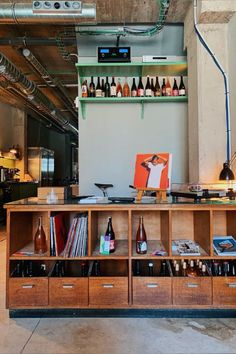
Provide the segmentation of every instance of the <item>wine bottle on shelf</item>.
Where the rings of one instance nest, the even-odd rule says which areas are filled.
[[[166,96],[171,96],[172,95],[172,91],[169,79],[169,77],[167,77],[166,88]]]
[[[123,97],[130,97],[130,89],[127,81],[127,77],[126,76],[125,81],[123,88]]]
[[[100,77],[98,77],[97,80],[97,84],[95,94],[97,98],[103,97],[102,96],[102,90],[100,82]]]
[[[47,252],[47,248],[46,237],[42,224],[42,219],[41,215],[38,219],[38,226],[37,230],[35,234],[34,241],[34,250],[36,254],[43,254]]]
[[[110,97],[116,97],[117,93],[116,92],[116,86],[115,79],[116,78],[112,77],[112,81],[110,87]]]
[[[118,78],[118,82],[116,88],[116,96],[118,97],[122,97],[122,87],[120,78]]]
[[[112,224],[112,217],[109,217],[108,220],[107,229],[105,234],[105,238],[107,236],[109,236],[110,241],[109,252],[110,253],[114,253],[116,248],[115,239],[115,235]]]
[[[228,276],[229,274],[229,262],[225,261],[223,263],[223,274],[224,276]]]
[[[182,276],[185,277],[187,276],[187,263],[184,261],[182,264]]]
[[[214,261],[212,265],[212,272],[213,276],[218,276],[219,274],[219,263],[215,261]]]
[[[165,78],[163,78],[163,83],[161,89],[161,94],[162,96],[166,96],[166,87]]]
[[[147,97],[151,97],[152,95],[150,80],[149,76],[147,76],[147,80],[145,88],[145,96]]]
[[[203,276],[207,276],[207,269],[205,264],[202,264],[201,272],[200,275]]]
[[[141,274],[141,265],[140,260],[135,260],[134,267],[134,275],[136,276],[140,276]]]
[[[46,264],[43,264],[43,262],[40,266],[40,276],[44,277],[47,276],[46,269]]]
[[[31,261],[29,261],[28,268],[28,275],[29,277],[33,277],[34,273],[33,275],[33,262]]]
[[[105,97],[110,97],[110,85],[108,79],[108,77],[106,77],[105,88]]]
[[[141,216],[139,219],[139,225],[136,236],[136,252],[139,254],[146,254],[147,252],[147,239],[145,230],[143,221],[143,217]]]
[[[100,276],[101,274],[100,266],[100,262],[96,260],[95,259],[94,266],[94,275],[96,276]]]
[[[172,90],[172,96],[179,96],[179,92],[176,79],[174,77],[174,82]]]
[[[86,268],[86,262],[82,262],[81,265],[81,277],[85,277],[87,275],[86,272],[87,274],[86,270],[87,266]]]
[[[133,81],[131,89],[131,95],[132,97],[136,97],[137,95],[137,88],[135,80],[135,78],[133,78]]]
[[[15,269],[14,273],[13,273],[15,277],[21,277],[22,275],[21,268],[21,264],[22,263],[18,262]]]
[[[161,96],[161,90],[159,82],[159,78],[157,77],[156,76],[156,81],[154,89],[154,96],[157,97]]]
[[[190,277],[197,277],[198,273],[197,275],[197,271],[195,267],[194,262],[193,260],[190,260],[190,264],[188,268],[187,269],[187,276]]]
[[[154,80],[152,77],[151,82],[151,96],[153,97],[154,96],[155,88],[154,84]]]
[[[175,268],[175,276],[178,277],[180,276],[180,270],[179,263],[176,263]]]
[[[102,79],[102,83],[101,87],[102,93],[102,97],[105,97],[105,84],[104,79]]]
[[[82,97],[86,97],[84,98],[88,97],[88,91],[87,80],[84,80],[81,86],[81,93]]]
[[[142,77],[140,77],[139,80],[138,88],[137,95],[139,97],[143,97],[144,95],[144,87],[142,81]]]
[[[148,276],[150,276],[150,277],[154,275],[154,266],[153,262],[149,261],[151,262],[148,262]]]
[[[230,276],[235,276],[236,274],[235,264],[232,260],[230,263]]]
[[[181,76],[181,78],[179,88],[179,96],[186,96],[186,91],[183,79],[183,76]]]
[[[160,276],[167,276],[168,274],[167,268],[167,264],[166,261],[163,261],[161,262],[160,273],[159,272]]]
[[[92,75],[91,80],[89,87],[89,97],[95,97],[95,85],[93,80],[93,76]]]

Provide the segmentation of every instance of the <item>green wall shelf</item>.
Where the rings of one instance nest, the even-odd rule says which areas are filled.
[[[129,77],[136,77],[141,76],[143,77],[148,75],[153,76],[187,76],[187,62],[183,61],[182,62],[148,63],[139,62],[123,63],[77,63],[76,67],[81,78],[94,76],[95,77],[116,76]]]
[[[115,97],[93,98],[80,98],[82,118],[86,120],[86,105],[89,104],[102,104],[102,103],[106,104],[113,103],[111,104],[128,103],[136,103],[141,104],[141,117],[143,120],[144,116],[144,104],[147,103],[169,103],[176,102],[174,103],[188,102],[188,97],[186,96],[178,96],[176,97],[172,96],[168,97],[166,96],[164,97],[123,97],[119,98]]]

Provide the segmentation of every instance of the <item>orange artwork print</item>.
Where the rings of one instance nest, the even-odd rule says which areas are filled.
[[[135,173],[134,180],[134,185],[136,189],[148,188],[153,189],[170,189],[171,165],[171,160],[172,155],[169,153],[152,153],[150,154],[137,154],[136,157]]]

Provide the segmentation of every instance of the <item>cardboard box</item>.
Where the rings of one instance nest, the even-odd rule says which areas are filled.
[[[71,195],[74,196],[79,196],[79,185],[77,184],[72,184],[71,186],[70,184],[71,190]]]
[[[37,192],[37,196],[39,200],[46,200],[48,196],[51,192],[53,190],[56,195],[58,199],[58,200],[62,200],[67,199],[71,196],[71,188],[67,186],[62,186],[64,187],[38,187]]]

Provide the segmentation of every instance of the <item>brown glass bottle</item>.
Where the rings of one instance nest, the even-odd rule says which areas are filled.
[[[147,241],[146,234],[143,222],[143,217],[141,216],[139,220],[139,225],[136,236],[136,252],[139,254],[146,254],[147,252]]]
[[[112,225],[112,219],[110,216],[108,219],[107,229],[105,235],[105,236],[109,236],[110,240],[109,254],[110,253],[114,253],[115,251],[116,246],[115,243],[115,235]]]
[[[130,90],[127,80],[127,78],[125,78],[125,82],[123,88],[123,97],[130,97]]]
[[[190,277],[196,277],[198,276],[197,271],[194,265],[194,261],[192,259],[190,262],[190,265],[187,269],[187,276]]]
[[[43,254],[47,252],[47,248],[46,237],[42,224],[42,217],[39,217],[38,222],[38,226],[37,230],[35,234],[34,241],[34,250],[36,254]]]
[[[166,96],[171,96],[172,94],[172,90],[171,85],[169,79],[169,77],[167,77],[166,88]]]

